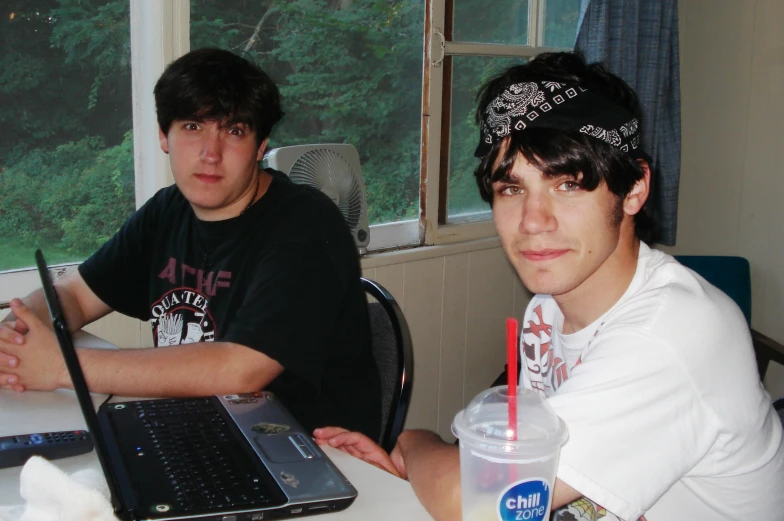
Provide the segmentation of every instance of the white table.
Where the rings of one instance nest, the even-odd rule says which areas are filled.
[[[344,512],[314,516],[314,520],[364,521],[371,518],[375,521],[424,520],[431,519],[417,499],[408,482],[397,478],[375,467],[332,448],[324,450],[359,492],[358,499]],[[85,429],[85,424],[74,393],[66,389],[53,392],[38,392],[30,391],[22,393],[0,390],[0,436],[29,433]],[[19,492],[19,475],[21,467],[0,469],[0,505],[16,505],[22,502]],[[87,467],[101,470],[96,455],[93,451],[84,455],[57,460],[53,462],[68,474]],[[91,346],[92,340],[86,336],[78,336],[76,343],[83,347]],[[108,396],[95,394],[92,399],[97,408]]]

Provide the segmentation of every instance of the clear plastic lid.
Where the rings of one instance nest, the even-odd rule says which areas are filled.
[[[499,386],[484,391],[475,397],[466,408],[457,414],[452,425],[452,431],[462,442],[477,448],[491,452],[536,456],[558,449],[566,440],[568,435],[565,424],[554,412],[548,403],[537,392],[522,388],[517,388],[517,419],[516,440],[514,430],[509,427],[509,399],[507,386]]]

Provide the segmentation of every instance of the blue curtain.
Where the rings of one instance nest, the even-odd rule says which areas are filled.
[[[645,149],[652,158],[654,175],[652,195],[655,199],[656,211],[661,233],[658,243],[671,246],[675,244],[677,227],[677,212],[681,140],[678,24],[677,0],[582,0],[580,11],[576,49],[584,54],[589,62],[602,61],[608,69],[622,78],[637,92],[643,109],[643,141]]]

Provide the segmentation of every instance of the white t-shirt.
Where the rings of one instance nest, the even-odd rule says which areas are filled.
[[[784,519],[784,447],[781,424],[759,379],[748,326],[740,310],[730,298],[670,256],[641,244],[637,269],[629,288],[613,307],[588,327],[570,335],[562,334],[563,316],[552,296],[535,295],[527,308],[521,338],[521,385],[539,390],[566,424],[570,435],[561,452],[557,477],[592,500],[573,503],[568,508],[574,518],[633,521],[644,515],[647,521],[711,521],[732,520],[771,521]]]

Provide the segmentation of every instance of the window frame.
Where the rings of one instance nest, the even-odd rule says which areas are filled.
[[[471,220],[447,221],[448,203],[451,97],[452,56],[475,56],[533,58],[542,52],[563,51],[563,49],[543,46],[546,0],[529,0],[528,31],[530,45],[509,45],[453,41],[452,36],[452,25],[455,2],[460,0],[431,0],[431,26],[426,28],[427,34],[425,72],[429,79],[430,93],[425,105],[429,109],[429,122],[423,142],[438,144],[430,150],[424,175],[426,188],[423,208],[435,210],[424,212],[425,229],[424,244],[429,245],[447,244],[491,237],[496,235],[489,207],[486,216],[474,214]]]

